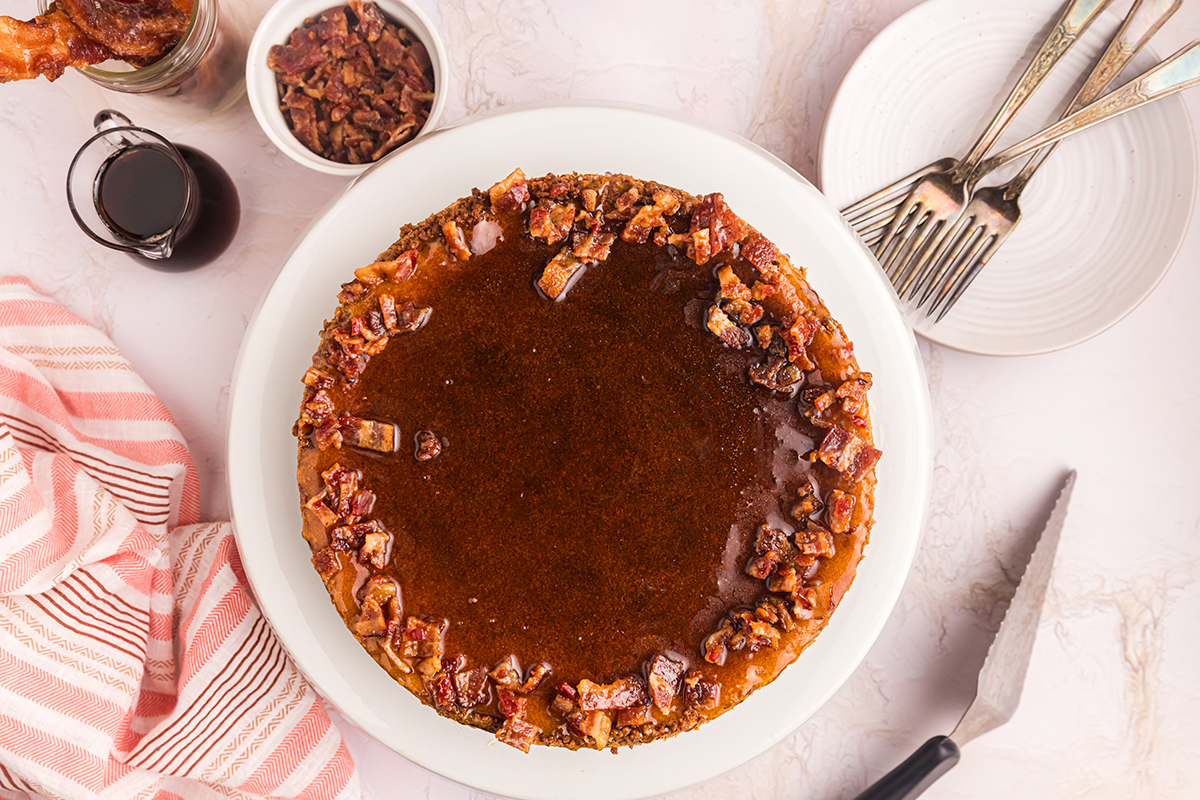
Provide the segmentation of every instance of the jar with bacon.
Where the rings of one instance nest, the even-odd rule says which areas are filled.
[[[239,100],[245,92],[245,58],[248,45],[248,26],[228,5],[220,6],[218,0],[167,0],[133,3],[116,0],[88,5],[98,10],[93,17],[79,19],[70,0],[58,3],[84,32],[113,50],[113,57],[103,62],[77,68],[87,78],[108,89],[125,93],[174,97],[210,115],[226,110]],[[164,52],[158,53],[150,42],[157,39],[169,42]],[[50,0],[38,0],[44,14],[50,7]],[[173,25],[162,17],[181,14]],[[121,52],[126,42],[131,46],[127,54]],[[141,44],[145,44],[146,56],[139,53]],[[136,7],[139,17],[127,10]]]

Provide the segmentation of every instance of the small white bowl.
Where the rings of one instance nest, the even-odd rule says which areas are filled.
[[[273,45],[286,43],[294,29],[328,9],[346,5],[335,0],[278,0],[268,11],[259,24],[249,46],[246,67],[246,83],[248,98],[255,117],[268,137],[279,149],[299,163],[321,172],[352,177],[362,173],[373,164],[346,164],[327,159],[308,149],[292,132],[279,108],[278,93],[275,73],[268,66],[268,52]],[[426,122],[418,133],[418,137],[434,129],[439,122],[446,96],[444,83],[449,72],[447,60],[441,40],[429,19],[419,8],[402,0],[374,0],[387,17],[406,28],[425,45],[430,57],[434,79],[434,99]]]

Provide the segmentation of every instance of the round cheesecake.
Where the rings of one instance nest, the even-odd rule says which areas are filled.
[[[366,650],[401,684],[442,715],[490,731],[507,744],[602,748],[637,744],[688,730],[726,711],[780,674],[818,634],[852,582],[872,525],[875,450],[866,398],[872,377],[859,369],[848,337],[791,261],[714,193],[703,197],[624,175],[551,175],[530,180],[518,170],[486,191],[478,190],[424,221],[402,227],[398,241],[345,282],[307,373],[298,423],[298,481],[306,542],[335,607]]]

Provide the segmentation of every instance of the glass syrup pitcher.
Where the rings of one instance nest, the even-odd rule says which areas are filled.
[[[107,108],[95,116],[96,133],[79,149],[70,166],[67,178],[68,203],[78,226],[91,238],[104,246],[126,252],[158,269],[186,270],[211,262],[225,250],[235,234],[241,210],[236,190],[225,171],[208,156],[191,148],[175,145],[153,131],[133,125],[125,115]]]

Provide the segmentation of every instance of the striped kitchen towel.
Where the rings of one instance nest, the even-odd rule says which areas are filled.
[[[167,410],[104,335],[38,292],[24,279],[0,279],[0,798],[143,798],[161,800],[274,797],[348,800],[362,795],[352,760],[319,699],[289,659],[249,595],[229,523],[198,524],[198,479],[191,457]]]

